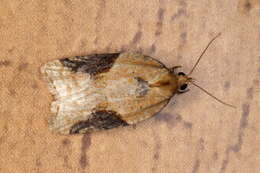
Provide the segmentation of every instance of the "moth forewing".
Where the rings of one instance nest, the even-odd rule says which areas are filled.
[[[52,105],[51,111],[53,115],[49,123],[51,130],[64,134],[85,133],[89,131],[97,130],[110,129],[115,127],[133,124],[148,118],[156,114],[167,104],[170,99],[177,91],[177,77],[167,68],[160,62],[148,56],[136,53],[116,53],[112,54],[99,54],[84,56],[71,57],[53,61],[48,63],[42,68],[42,72],[48,82],[54,98]]]
[[[186,92],[188,83],[191,83],[218,101],[228,106],[232,106],[222,101],[194,83],[193,78],[189,76],[194,70],[209,46],[220,34],[210,41],[188,75],[182,72],[177,73],[175,70],[181,66],[175,66],[169,69],[161,62],[151,57],[137,53],[126,52],[122,53],[98,54],[83,56],[78,56],[52,61],[43,66],[42,71],[49,85],[50,90],[54,97],[51,107],[52,117],[49,124],[51,130],[64,134],[71,134],[84,133],[96,130],[104,130],[137,123],[150,117],[156,114],[164,107],[165,107],[174,94]]]

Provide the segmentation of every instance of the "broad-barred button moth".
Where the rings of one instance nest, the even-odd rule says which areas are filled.
[[[50,129],[61,134],[69,134],[84,133],[95,130],[111,129],[120,126],[130,125],[146,119],[154,115],[167,105],[173,95],[186,91],[188,82],[192,82],[192,78],[182,72],[178,73],[174,70],[180,66],[168,68],[159,61],[151,57],[137,53],[124,52],[124,53],[97,54],[85,56],[78,56],[51,61],[43,66],[41,70],[48,82],[51,93],[54,95],[54,100],[51,105],[51,109],[52,117],[49,122]]]

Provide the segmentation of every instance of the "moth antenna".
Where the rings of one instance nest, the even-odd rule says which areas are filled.
[[[189,82],[195,86],[200,89],[208,95],[210,96],[219,102],[227,106],[234,108],[237,108],[235,106],[227,103],[221,100],[212,94],[210,93],[206,90],[198,85],[192,81]]]
[[[189,75],[191,75],[194,70],[203,56],[208,48],[215,39],[221,35],[221,33],[220,33],[214,37],[208,44],[201,54],[197,61],[191,70],[188,74]]]

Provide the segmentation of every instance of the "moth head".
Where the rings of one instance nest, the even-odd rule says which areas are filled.
[[[188,88],[190,82],[192,82],[193,78],[190,77],[183,72],[180,71],[180,72],[177,71],[176,73],[176,69],[180,68],[182,66],[174,66],[176,67],[172,67],[170,70],[173,75],[176,76],[177,80],[177,89],[178,93],[184,93],[190,90]]]
[[[192,78],[188,76],[183,72],[178,72],[177,75],[177,79],[178,79],[177,83],[178,93],[183,93],[188,91],[189,90],[188,87],[189,82],[193,79]]]
[[[178,88],[178,93],[183,93],[188,91],[188,84],[190,83],[194,84],[193,78],[189,77],[193,72],[195,68],[196,68],[200,61],[203,56],[208,48],[215,39],[220,36],[220,33],[212,39],[208,44],[201,54],[199,58],[197,60],[193,67],[188,74],[187,76],[184,72],[176,72],[176,69],[180,68],[182,66],[175,66],[171,68],[170,69],[171,73],[177,76],[178,82],[177,80],[178,84],[177,82]]]
[[[235,108],[235,106],[227,103],[221,100],[212,94],[208,92],[208,91],[197,84],[195,83],[193,78],[191,77],[189,77],[192,73],[199,63],[204,54],[213,41],[219,36],[220,36],[220,33],[211,40],[203,51],[202,53],[189,73],[186,75],[185,73],[181,72],[175,72],[176,69],[182,67],[180,66],[175,66],[171,68],[170,67],[170,72],[176,76],[177,76],[177,81],[178,93],[183,93],[188,91],[188,84],[190,83],[192,84],[219,102],[227,106]]]

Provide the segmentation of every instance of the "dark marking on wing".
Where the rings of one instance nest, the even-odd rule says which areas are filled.
[[[137,79],[138,84],[138,88],[136,90],[136,94],[137,92],[138,96],[142,97],[146,95],[147,94],[149,90],[149,86],[148,82],[143,79],[139,77],[135,77],[136,81]]]
[[[124,126],[128,125],[125,121],[120,118],[120,115],[113,111],[109,110],[101,110],[99,111],[93,112],[91,116],[90,116],[91,118],[85,121],[81,121],[77,123],[73,126],[72,127],[70,131],[70,134],[76,134],[81,132],[79,131],[84,131],[85,133],[84,129],[93,129],[104,130],[114,128],[120,126]]]
[[[73,125],[71,129],[70,130],[70,134],[77,134],[81,131],[80,130],[91,127],[89,126],[89,122],[87,121],[81,121]]]
[[[64,66],[69,68],[74,72],[83,72],[88,73],[92,75],[96,75],[100,73],[107,72],[113,65],[115,61],[118,57],[120,53],[112,53],[110,54],[96,54],[85,56],[78,56],[71,58],[65,58],[60,60],[60,61]]]

